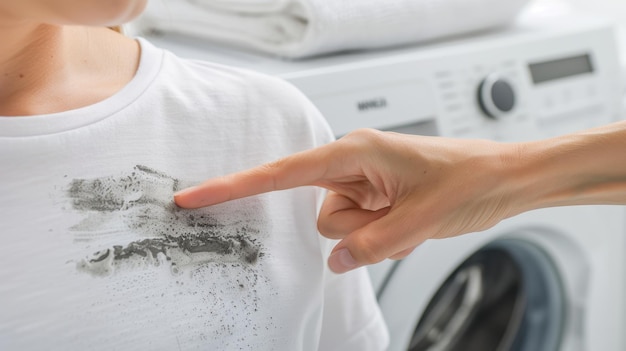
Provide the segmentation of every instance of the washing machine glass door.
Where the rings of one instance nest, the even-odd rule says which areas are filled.
[[[409,347],[410,351],[474,351],[538,351],[558,349],[564,318],[565,302],[559,278],[552,262],[542,250],[523,240],[502,239],[485,246],[470,257],[451,274],[433,297],[417,325]]]

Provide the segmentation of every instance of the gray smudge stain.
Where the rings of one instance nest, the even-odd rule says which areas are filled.
[[[226,224],[221,222],[205,210],[184,210],[177,207],[172,200],[172,194],[180,188],[180,182],[172,177],[144,166],[137,165],[130,174],[119,177],[107,177],[92,179],[75,179],[71,181],[67,193],[73,208],[86,216],[82,221],[71,228],[72,231],[84,233],[87,238],[95,232],[130,232],[141,235],[141,239],[101,249],[89,256],[78,261],[77,266],[79,270],[97,276],[105,276],[113,273],[122,266],[139,267],[150,265],[157,266],[168,264],[173,274],[179,274],[184,266],[195,266],[206,262],[235,263],[254,265],[262,255],[261,247],[255,236],[260,232],[246,220]]]

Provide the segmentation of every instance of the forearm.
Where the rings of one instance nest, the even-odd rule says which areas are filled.
[[[546,140],[517,144],[513,146],[520,162],[508,171],[508,175],[516,185],[512,188],[519,193],[514,207],[516,212],[522,212],[536,208],[571,205],[598,204],[626,204],[626,122],[619,122],[610,125]]]

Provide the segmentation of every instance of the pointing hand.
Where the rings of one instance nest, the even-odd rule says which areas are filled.
[[[318,222],[320,234],[333,239],[342,239],[334,249],[329,260],[330,268],[338,274],[361,266],[378,262],[386,258],[401,259],[428,238],[442,238],[485,229],[514,214],[508,203],[510,199],[502,189],[497,172],[507,168],[502,166],[507,160],[503,150],[514,156],[515,147],[488,141],[463,140],[407,135],[365,129],[356,131],[335,142],[244,171],[208,180],[198,186],[184,190],[175,195],[176,204],[184,208],[197,208],[262,193],[308,185],[319,186],[330,190],[322,207]]]

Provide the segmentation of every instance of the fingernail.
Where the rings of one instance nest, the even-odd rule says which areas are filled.
[[[331,254],[328,260],[329,267],[333,272],[338,273],[344,273],[358,267],[358,264],[351,254],[347,248],[343,248]]]
[[[185,195],[194,191],[198,188],[197,186],[193,186],[188,188],[187,188],[174,193],[174,197],[184,196]]]

